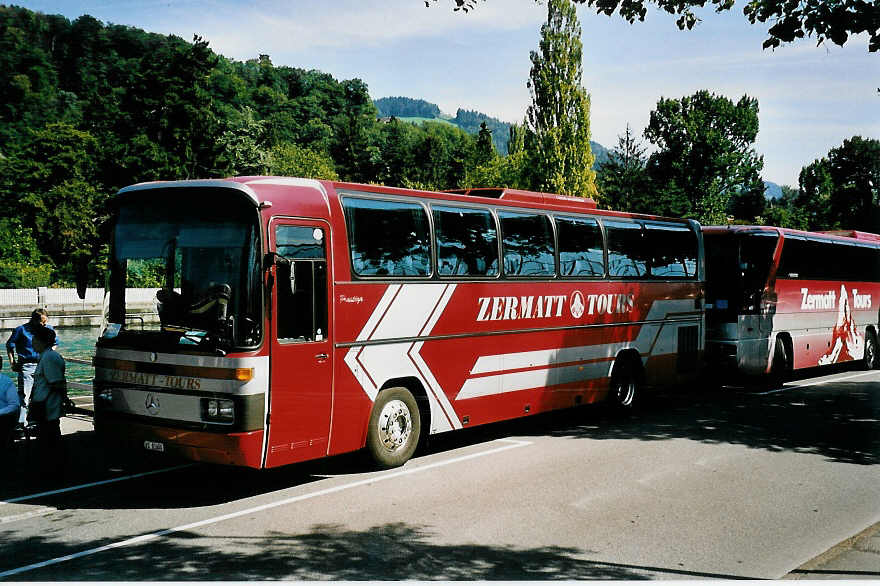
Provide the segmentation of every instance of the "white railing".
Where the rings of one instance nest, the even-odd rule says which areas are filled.
[[[0,311],[19,310],[26,308],[32,310],[37,307],[43,307],[52,312],[63,312],[69,310],[75,310],[98,309],[102,307],[105,292],[104,288],[88,288],[84,299],[80,299],[75,288],[53,288],[41,287],[30,289],[0,289]],[[152,304],[158,288],[128,288],[126,292],[127,305],[141,305],[146,307]]]
[[[0,307],[5,306],[37,306],[39,301],[38,289],[0,289]]]

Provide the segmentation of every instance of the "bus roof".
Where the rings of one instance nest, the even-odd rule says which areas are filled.
[[[478,202],[485,205],[502,204],[514,207],[518,206],[549,211],[576,213],[589,213],[612,218],[621,218],[665,221],[691,225],[691,220],[643,214],[600,209],[594,199],[508,188],[476,188],[442,191],[417,190],[379,185],[285,177],[263,176],[239,176],[219,179],[147,182],[125,187],[118,192],[119,197],[160,189],[191,188],[224,188],[237,190],[256,207],[261,207],[271,201],[281,207],[290,207],[277,190],[287,187],[306,188],[297,196],[296,205],[305,206],[313,199],[311,203],[325,209],[332,192],[353,192],[441,200],[453,202]],[[303,193],[312,193],[316,197],[304,198]]]
[[[811,238],[863,244],[867,243],[880,244],[880,235],[863,231],[849,230],[814,231],[814,232],[770,226],[742,225],[727,225],[725,226],[702,226],[703,232],[711,234],[732,233],[780,233],[784,235],[794,235]]]

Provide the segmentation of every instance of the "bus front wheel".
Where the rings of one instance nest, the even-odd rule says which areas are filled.
[[[366,441],[368,450],[374,462],[381,468],[391,468],[403,465],[415,452],[421,433],[421,420],[417,402],[409,390],[403,387],[384,388],[377,396],[372,409]]]
[[[873,331],[868,331],[865,337],[864,366],[866,369],[871,370],[880,367],[880,355],[878,355],[878,345],[876,336]]]

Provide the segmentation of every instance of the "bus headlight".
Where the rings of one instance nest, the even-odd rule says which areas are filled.
[[[225,422],[232,422],[234,419],[234,403],[232,400],[214,399],[202,399],[202,409],[203,419],[208,421]]]

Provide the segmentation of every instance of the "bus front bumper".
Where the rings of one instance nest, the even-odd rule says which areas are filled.
[[[101,443],[121,452],[118,454],[125,459],[127,453],[137,458],[148,452],[159,452],[173,458],[179,458],[191,461],[258,468],[262,467],[263,430],[245,432],[229,433],[194,431],[145,424],[128,420],[96,420],[95,429]]]

